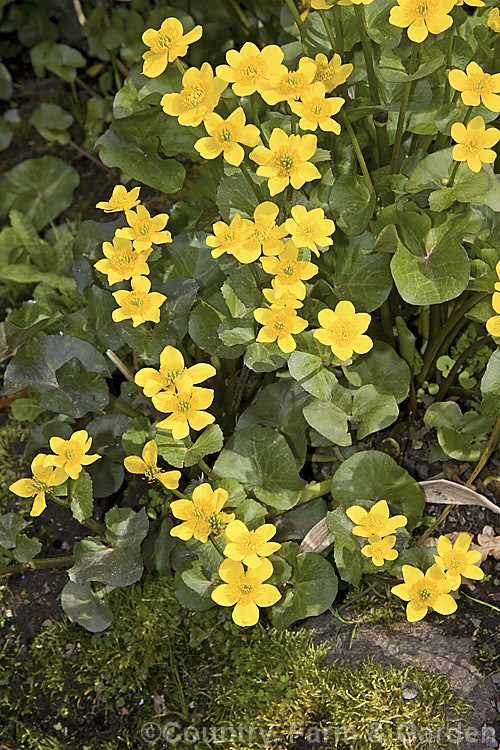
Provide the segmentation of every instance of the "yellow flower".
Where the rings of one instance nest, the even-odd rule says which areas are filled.
[[[466,161],[470,170],[476,173],[480,171],[482,163],[494,163],[496,155],[492,148],[500,138],[500,131],[494,127],[485,129],[485,124],[482,116],[477,116],[470,121],[466,128],[463,123],[458,122],[453,124],[451,128],[451,136],[458,143],[453,148],[452,156],[455,161]]]
[[[147,209],[143,205],[138,205],[136,212],[126,209],[125,214],[129,227],[125,228],[117,229],[115,236],[133,241],[133,246],[136,251],[141,252],[150,249],[153,243],[158,245],[172,242],[172,237],[170,232],[166,230],[162,232],[170,217],[165,213],[152,217]]]
[[[211,113],[205,116],[204,125],[209,136],[197,140],[194,147],[204,159],[216,159],[222,152],[225,161],[234,166],[239,166],[243,160],[245,153],[240,143],[250,147],[256,146],[259,140],[259,129],[253,124],[246,125],[245,111],[240,106],[224,120],[217,113]]]
[[[316,136],[309,134],[303,136],[295,135],[288,136],[281,128],[273,128],[269,142],[269,148],[258,146],[249,154],[250,158],[258,164],[257,175],[270,179],[268,185],[271,196],[281,192],[290,184],[296,189],[300,189],[305,183],[322,177],[316,166],[308,161],[316,152],[317,142]]]
[[[452,25],[453,19],[448,14],[455,5],[455,0],[397,0],[398,4],[391,9],[389,19],[391,24],[401,28],[408,27],[408,38],[414,42],[421,42],[427,38],[429,32],[433,34],[440,34]]]
[[[223,489],[212,490],[211,486],[206,482],[194,488],[192,495],[192,500],[182,499],[171,502],[170,507],[174,516],[184,522],[170,530],[170,535],[186,541],[193,537],[201,542],[206,543],[210,534],[218,535],[224,531],[228,523],[234,520],[234,513],[220,512],[228,497],[228,492]]]
[[[130,279],[132,276],[149,275],[149,268],[145,260],[149,255],[148,251],[140,252],[134,251],[132,243],[130,240],[114,236],[112,243],[104,242],[102,246],[103,253],[105,257],[94,264],[95,269],[108,276],[108,285],[113,285],[121,281]]]
[[[95,454],[87,455],[92,443],[92,439],[85,430],[80,430],[73,433],[69,439],[65,440],[59,437],[52,437],[49,442],[51,450],[57,455],[54,456],[50,455],[45,460],[45,466],[51,466],[63,469],[66,475],[75,480],[81,472],[84,465],[89,465],[100,459],[101,455]]]
[[[213,235],[209,235],[206,239],[206,244],[213,248],[211,252],[212,257],[217,258],[226,253],[235,256],[240,262],[245,263],[253,262],[260,254],[260,247],[256,256],[248,259],[248,252],[245,246],[246,241],[250,235],[252,224],[250,220],[241,218],[240,214],[235,214],[229,225],[221,221],[215,222],[212,227]]]
[[[185,369],[184,357],[181,352],[174,347],[167,345],[160,354],[160,366],[158,371],[153,368],[143,368],[136,373],[135,381],[143,390],[145,396],[152,397],[161,391],[172,392],[176,385],[178,377],[184,373],[188,374],[193,384],[202,382],[216,374],[215,368],[211,364],[199,363]]]
[[[216,76],[225,82],[232,84],[232,89],[237,97],[246,97],[257,91],[259,93],[266,87],[270,73],[283,63],[284,51],[277,45],[269,45],[260,50],[253,42],[245,42],[239,52],[230,49],[226,54],[227,65],[219,65],[216,69]]]
[[[407,518],[403,515],[398,515],[391,517],[388,505],[386,500],[378,500],[369,511],[360,506],[354,505],[346,509],[346,515],[357,525],[352,529],[352,533],[357,536],[366,537],[369,539],[373,534],[380,538],[394,534],[397,528],[405,526],[407,522]]]
[[[151,49],[142,55],[144,62],[142,73],[149,77],[156,77],[162,74],[169,63],[187,54],[188,46],[201,38],[203,31],[199,24],[185,35],[182,23],[175,17],[164,19],[159,30],[149,28],[142,34],[142,42]]]
[[[386,560],[394,561],[398,556],[398,552],[393,548],[396,541],[396,536],[392,535],[382,538],[376,534],[372,534],[368,539],[369,544],[364,546],[361,550],[361,553],[365,556],[371,558],[374,565],[378,566],[382,566]]]
[[[496,8],[492,8],[489,12],[487,19],[487,24],[494,32],[499,33],[500,31],[500,10],[497,6]]]
[[[338,135],[341,131],[340,125],[331,117],[339,112],[345,100],[340,97],[325,98],[325,89],[324,84],[320,82],[316,82],[307,87],[301,96],[301,101],[292,101],[289,103],[292,111],[300,117],[299,126],[302,130],[315,130],[319,127],[322,131],[332,132]]]
[[[277,551],[281,546],[279,543],[268,541],[276,534],[277,528],[272,524],[264,524],[252,531],[240,520],[234,520],[227,527],[225,531],[225,537],[228,542],[224,549],[224,555],[232,560],[243,562],[248,568],[255,568],[259,566],[262,558],[270,555]]]
[[[482,69],[476,62],[472,61],[467,66],[465,72],[457,69],[451,70],[448,76],[450,85],[455,89],[461,92],[462,102],[468,106],[478,106],[481,102],[490,110],[494,112],[500,112],[500,97],[497,92],[500,92],[500,73],[492,75],[484,73]]]
[[[251,222],[249,235],[245,242],[245,248],[247,255],[247,260],[243,261],[239,256],[235,256],[242,262],[248,263],[259,258],[262,252],[266,255],[275,255],[282,251],[283,245],[282,238],[286,237],[287,231],[284,224],[279,225],[275,223],[279,213],[279,207],[274,203],[270,201],[265,201],[258,205],[253,214],[253,223]],[[252,261],[248,260],[251,256]]]
[[[274,105],[281,101],[285,101],[289,102],[300,97],[306,88],[312,81],[314,77],[316,69],[312,60],[307,57],[302,57],[299,61],[299,66],[297,70],[293,71],[289,71],[285,65],[280,65],[271,73],[267,86],[260,91],[261,95],[265,102],[270,105]]]
[[[489,334],[495,337],[500,337],[500,296],[500,292],[495,292],[492,297],[492,305],[495,312],[499,314],[491,317],[487,320],[486,324],[486,328]],[[497,282],[494,287],[498,287],[500,286]],[[497,265],[497,270],[499,264]]]
[[[254,312],[255,319],[263,326],[260,330],[257,336],[256,341],[260,343],[268,343],[276,341],[281,351],[285,353],[289,353],[295,350],[296,344],[292,336],[300,333],[307,328],[308,322],[298,316],[295,310],[291,306],[281,307],[271,306],[271,309],[261,308],[257,308]]]
[[[304,286],[304,290],[301,293],[297,295],[287,287],[277,287],[275,278],[271,282],[272,288],[265,288],[262,291],[267,301],[275,308],[284,307],[301,308],[303,305],[302,301],[305,297],[306,292]]]
[[[46,467],[45,462],[48,457],[44,454],[38,454],[31,463],[32,479],[26,478],[20,479],[9,486],[9,490],[15,494],[23,498],[34,497],[34,501],[30,513],[31,516],[39,516],[46,507],[45,495],[52,492],[53,487],[63,484],[67,479],[67,475],[65,471],[59,468],[50,468]]]
[[[299,296],[305,293],[305,286],[302,280],[307,280],[313,277],[318,271],[318,267],[314,264],[308,261],[298,261],[298,249],[292,240],[287,240],[281,253],[276,257],[264,257],[260,260],[264,269],[268,273],[275,276],[277,288],[283,287],[289,289],[294,295]]]
[[[161,469],[157,466],[158,451],[156,440],[151,440],[145,444],[142,453],[142,458],[134,455],[126,456],[124,460],[124,467],[131,473],[144,475],[149,483],[158,480],[166,489],[177,489],[181,476],[181,472],[177,470],[173,470],[166,472]]]
[[[453,545],[448,538],[444,536],[439,537],[437,548],[438,555],[434,555],[435,562],[445,575],[448,580],[451,584],[451,589],[455,590],[459,588],[461,581],[461,576],[471,579],[480,580],[484,577],[484,572],[475,564],[481,561],[481,551],[468,550],[472,540],[469,534],[465,533],[461,533]]]
[[[459,6],[463,5],[465,1],[465,4],[474,7],[482,7],[486,4],[481,0],[456,0],[456,5]]]
[[[333,220],[325,218],[323,208],[316,208],[309,211],[302,205],[294,205],[291,210],[292,218],[285,220],[285,227],[290,234],[295,245],[300,248],[308,248],[319,257],[320,253],[317,246],[326,247],[333,244],[331,236],[335,230],[335,224]]]
[[[361,5],[359,4],[366,5],[371,4],[374,0],[338,0],[337,4],[341,6],[356,5]]]
[[[158,423],[157,427],[171,430],[174,439],[183,439],[189,435],[189,428],[199,431],[215,421],[215,417],[203,410],[211,406],[214,396],[214,391],[210,389],[195,387],[189,375],[184,372],[176,379],[175,392],[161,392],[152,397],[153,404],[158,411],[167,413],[171,412],[170,416]]]
[[[334,54],[330,62],[324,53],[318,53],[313,61],[316,67],[315,75],[313,79],[313,83],[320,82],[324,85],[326,93],[330,93],[335,88],[344,83],[351,74],[353,70],[353,65],[349,63],[344,65],[339,54]]]
[[[96,208],[103,209],[106,213],[129,210],[140,204],[140,200],[138,198],[140,190],[140,187],[132,188],[130,192],[127,192],[126,188],[122,185],[116,185],[113,189],[113,191],[109,201],[96,203]]]
[[[160,317],[160,307],[166,299],[166,296],[157,292],[150,292],[151,287],[151,283],[147,277],[141,276],[136,276],[131,279],[131,291],[122,290],[112,293],[119,307],[112,312],[112,318],[116,323],[127,319],[131,319],[134,327],[146,321],[151,321],[158,324]]]
[[[456,601],[448,593],[451,589],[451,584],[437,565],[432,565],[425,573],[413,566],[403,564],[402,569],[404,582],[391,588],[391,592],[407,602],[406,615],[409,622],[413,622],[423,619],[427,613],[429,606],[440,614],[449,615],[456,611],[457,607]]]
[[[361,354],[367,353],[373,346],[372,340],[364,333],[370,324],[371,316],[367,313],[356,313],[354,306],[350,301],[340,301],[334,311],[325,308],[318,313],[318,320],[321,328],[314,331],[313,336],[322,343],[331,347],[333,354],[343,361],[348,360],[354,352]]]
[[[310,0],[310,4],[312,9],[315,10],[327,10],[333,7],[333,4],[329,4],[324,0]]]
[[[211,596],[216,603],[222,606],[231,606],[235,605],[232,614],[232,618],[235,623],[242,627],[255,625],[259,618],[259,607],[268,607],[276,603],[282,597],[279,591],[274,585],[262,583],[273,574],[273,565],[268,559],[264,558],[257,567],[245,571],[241,562],[227,559],[222,562],[219,568],[219,576],[225,582],[214,589]]]
[[[227,83],[218,78],[214,77],[212,68],[209,63],[204,62],[200,69],[192,67],[185,72],[182,81],[182,89],[180,93],[165,94],[162,98],[160,104],[166,114],[178,117],[179,124],[186,126],[196,126],[200,124],[207,114],[213,111],[219,102],[220,96],[227,87]]]

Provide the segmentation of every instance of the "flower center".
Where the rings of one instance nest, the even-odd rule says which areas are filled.
[[[418,2],[416,6],[416,13],[418,16],[422,16],[426,14],[428,11],[428,6],[427,2],[424,0],[422,2]]]
[[[230,142],[233,138],[233,136],[231,128],[226,125],[221,128],[219,138],[224,142]]]
[[[148,482],[153,482],[155,479],[158,472],[157,468],[153,466],[147,466],[145,470],[144,474]]]
[[[142,221],[138,228],[138,234],[142,235],[143,237],[147,237],[151,231],[151,227],[147,221]]]
[[[75,457],[75,453],[74,449],[70,448],[67,448],[65,452],[65,455],[67,459],[71,459]]]
[[[206,515],[204,510],[205,509],[194,506],[192,512],[192,514],[193,518],[198,519],[205,519]]]
[[[478,138],[471,136],[467,142],[463,144],[467,150],[471,154],[475,154],[482,149],[482,144]]]
[[[131,254],[127,252],[123,252],[116,258],[116,262],[118,266],[122,267],[126,267],[130,264],[132,260],[132,256]]]
[[[144,300],[143,296],[137,293],[136,293],[131,292],[129,296],[129,304],[133,307],[139,308],[140,307],[144,304]]]
[[[296,152],[282,150],[276,154],[275,159],[275,164],[277,169],[280,176],[290,176],[294,168],[295,161],[297,157]]]
[[[178,369],[171,369],[162,372],[164,382],[168,387],[174,384],[175,380],[182,371]]]
[[[171,37],[168,36],[163,32],[158,33],[156,42],[158,47],[162,50],[165,49],[170,50],[173,45],[173,41]]]
[[[253,82],[258,77],[263,73],[263,66],[258,57],[256,56],[252,56],[242,65],[240,67],[240,75],[249,81]]]
[[[303,76],[300,72],[297,71],[288,73],[282,80],[281,85],[283,92],[290,96],[297,97],[299,96],[300,92],[304,85],[304,81]]]
[[[210,527],[216,535],[222,532],[226,525],[223,522],[218,514],[216,513],[208,515],[207,520]]]
[[[32,483],[37,492],[41,491],[44,492],[50,492],[52,488],[38,476],[37,477],[33,477]]]
[[[447,555],[446,555],[444,559],[447,570],[453,573],[457,573],[466,566],[466,556],[462,553],[456,550],[454,550]]]
[[[489,74],[481,74],[476,78],[472,80],[472,87],[471,85],[472,90],[480,94],[485,92],[485,89],[489,88]]]
[[[183,106],[187,109],[193,109],[203,102],[206,96],[206,90],[205,86],[201,80],[197,81],[197,82],[190,84],[183,89],[179,95]]]
[[[319,116],[323,114],[323,104],[322,102],[318,100],[314,105],[313,109],[313,113],[317,116]]]
[[[376,514],[368,514],[366,518],[362,524],[372,530],[371,534],[372,533],[376,533],[376,531],[382,528],[386,522],[386,520],[383,516]],[[348,338],[344,331],[342,331],[343,337],[344,339]]]
[[[182,412],[186,412],[190,410],[191,408],[191,402],[189,399],[185,398],[179,398],[177,402],[177,406],[179,411]]]
[[[242,584],[240,588],[241,593],[245,595],[251,593],[253,590],[253,586],[250,585],[250,584],[244,583],[246,584]]]
[[[418,606],[423,607],[432,606],[438,596],[438,589],[431,581],[425,580],[417,583],[413,588],[411,599]]]
[[[294,275],[295,270],[295,266],[292,262],[283,267],[282,270],[284,274],[290,277]]]

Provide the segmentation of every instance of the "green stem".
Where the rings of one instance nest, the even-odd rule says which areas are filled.
[[[335,4],[331,11],[332,13],[333,21],[337,43],[337,48],[333,51],[337,52],[342,58],[344,54],[344,48],[342,28],[340,14],[340,10],[339,5]]]
[[[92,531],[96,534],[103,538],[105,538],[106,533],[106,529],[104,525],[96,521],[92,518],[88,518],[81,522],[85,527]]]
[[[110,404],[126,415],[134,418],[137,417],[143,417],[144,415],[140,412],[134,409],[128,405],[119,398],[113,395],[114,394],[109,394],[109,400]]]
[[[443,94],[443,104],[447,104],[447,102],[450,90],[450,85],[449,81],[448,74],[451,68],[452,63],[453,49],[455,34],[455,27],[453,24],[449,32],[448,46],[447,49],[446,61],[445,82]]]
[[[198,460],[198,466],[205,474],[208,477],[213,481],[220,481],[221,477],[213,471],[203,459]]]
[[[240,27],[241,31],[243,32],[244,36],[248,36],[250,24],[247,18],[243,12],[239,4],[233,0],[222,0],[222,3],[230,15],[232,15],[236,22]]]
[[[400,151],[404,132],[405,120],[409,101],[414,84],[414,81],[408,81],[405,86],[400,107],[394,144],[390,168],[390,174],[395,174],[399,165]],[[420,44],[413,46],[410,60],[409,71],[409,75],[413,75],[417,67],[420,51]]]
[[[384,334],[389,344],[395,349],[395,340],[393,330],[393,319],[391,313],[389,301],[386,299],[382,305],[380,309],[382,326],[383,328]]]
[[[300,32],[302,25],[302,20],[293,0],[285,0],[286,3],[289,9],[291,14],[295,21]]]
[[[447,377],[442,382],[439,390],[435,398],[436,401],[441,401],[446,395],[449,389],[452,385],[458,372],[465,361],[475,350],[491,341],[491,336],[485,336],[473,342],[460,356],[455,362]]]
[[[374,191],[374,187],[368,170],[358,141],[353,128],[345,112],[341,112],[340,115],[343,123],[350,137],[357,159],[359,165],[362,172],[365,183],[370,193]]]
[[[422,384],[425,380],[435,360],[438,356],[443,343],[456,326],[463,318],[466,312],[476,305],[478,301],[488,295],[486,292],[469,296],[457,308],[443,325],[435,339],[430,341],[428,346],[425,352],[423,366],[421,371],[416,377],[416,382],[417,386]]]
[[[112,350],[108,349],[106,352],[106,356],[110,359],[117,368],[126,378],[128,380],[137,387],[134,377],[133,373],[129,369],[124,363]]]
[[[302,505],[312,500],[330,493],[331,489],[332,477],[328,477],[328,478],[313,484],[305,488],[302,492],[301,497],[296,505]]]
[[[14,573],[23,572],[34,569],[47,569],[65,567],[69,567],[73,565],[75,560],[74,556],[63,556],[65,557],[49,558],[45,558],[37,560],[33,560],[28,563],[23,563],[16,565],[8,565],[0,567],[0,577]]]
[[[177,69],[181,75],[182,78],[187,69],[187,66],[181,62],[180,58],[176,58],[174,62],[175,65]]]
[[[321,19],[329,40],[332,50],[335,54],[339,49],[338,34],[336,39],[326,14],[325,10],[319,10],[319,12]]]
[[[210,535],[209,538],[216,551],[217,551],[222,558],[224,558],[224,553],[217,542],[216,542],[214,537],[212,536],[214,535]]]
[[[242,173],[249,184],[254,194],[259,202],[260,204],[263,200],[263,197],[258,186],[256,185],[251,177],[249,172],[243,162],[241,162],[240,167]]]
[[[355,15],[360,36],[363,53],[365,61],[371,99],[379,106],[382,104],[379,91],[377,78],[375,73],[373,47],[372,42],[367,32],[365,10],[363,5],[354,5]],[[390,154],[387,131],[387,122],[379,125],[374,117],[375,132],[377,141],[377,147],[381,162],[388,163]]]
[[[267,139],[263,131],[257,109],[258,101],[257,97],[253,94],[250,98],[251,108],[252,115],[254,123],[259,129],[262,142],[265,147],[268,148],[269,144]]]

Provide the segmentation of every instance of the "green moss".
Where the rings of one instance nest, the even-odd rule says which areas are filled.
[[[195,742],[182,739],[174,745],[181,750],[206,750],[211,745],[203,739],[203,732],[222,732],[223,726],[243,727],[241,739],[229,739],[218,746],[232,750],[262,747],[261,728],[267,733],[272,724],[275,747],[291,747],[287,740],[292,721],[307,733],[309,727],[355,727],[361,744],[356,747],[378,747],[368,739],[375,723],[382,722],[384,727],[410,722],[427,727],[436,727],[455,701],[446,679],[417,668],[388,670],[369,661],[356,671],[346,666],[324,666],[326,647],[314,648],[306,631],[298,630],[279,633],[262,625],[243,631],[233,624],[228,610],[215,608],[203,613],[186,613],[174,598],[170,579],[156,575],[128,588],[113,591],[109,597],[115,620],[109,631],[92,635],[62,618],[34,640],[27,651],[13,639],[7,640],[0,658],[0,722],[7,740],[27,750],[118,750],[122,748],[142,748],[141,727],[152,720],[160,726],[176,721],[181,735],[191,725]],[[417,698],[405,701],[400,691],[404,682],[416,683]],[[421,747],[418,743],[388,738],[383,748]],[[254,738],[249,737],[247,727],[254,726]],[[335,747],[333,736],[323,747]],[[168,744],[149,743],[155,750]]]
[[[20,457],[16,452],[16,444],[26,441],[29,429],[19,423],[12,420],[9,420],[0,427],[0,514],[5,513],[6,509],[7,500],[15,497],[8,489],[11,484],[23,475],[19,473],[22,466],[20,464]],[[18,507],[22,508],[26,508],[26,500],[18,498]],[[17,510],[17,507],[9,507],[9,510],[13,511]]]

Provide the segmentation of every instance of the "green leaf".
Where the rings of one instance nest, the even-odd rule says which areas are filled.
[[[196,611],[204,611],[214,606],[214,603],[210,596],[213,585],[211,581],[207,580],[203,572],[199,560],[195,558],[191,558],[183,563],[180,568],[176,571],[174,579],[175,585],[174,595],[183,606]]]
[[[330,608],[336,596],[338,588],[338,581],[332,566],[327,560],[315,553],[305,553],[297,556],[293,566],[293,576],[291,582],[291,588],[286,591],[285,596],[270,609],[270,616],[273,626],[282,631],[298,620],[318,615]]]
[[[331,442],[337,445],[347,446],[351,445],[352,439],[348,429],[348,414],[338,406],[332,402],[325,402],[314,399],[303,408],[303,414],[308,424]]]
[[[71,126],[73,122],[73,116],[57,105],[50,103],[41,103],[35,110],[29,121],[46,140],[55,141],[62,144],[67,143],[70,137],[67,131]]]
[[[33,223],[38,231],[52,221],[63,211],[71,205],[74,190],[80,181],[77,171],[62,160],[52,156],[47,155],[40,158],[26,160],[16,165],[4,178],[0,184],[0,215],[5,216],[13,208],[26,213]]]
[[[99,151],[99,155],[104,164],[110,167],[117,167],[128,175],[141,182],[166,194],[177,192],[183,185],[185,174],[185,169],[177,160],[161,158],[158,153],[158,137],[157,132],[162,121],[164,127],[168,128],[169,118],[164,117],[162,113],[148,110],[120,120],[115,120],[107,131],[97,140],[95,145]]]
[[[168,463],[177,468],[182,468],[184,464],[184,458],[188,450],[183,440],[176,440],[172,437],[170,432],[159,429],[156,435],[156,439],[158,447],[158,454]]]
[[[110,610],[104,602],[101,596],[97,595],[92,591],[90,583],[79,584],[69,581],[62,590],[61,597],[61,605],[65,613],[71,622],[76,622],[90,632],[101,632],[107,629],[113,620],[113,617]]]
[[[11,414],[14,419],[18,421],[25,421],[34,422],[43,411],[36,399],[30,398],[20,398],[13,401],[10,405]]]
[[[367,384],[358,389],[354,394],[353,400],[352,413],[354,422],[357,423],[357,439],[360,440],[372,433],[382,429],[395,422],[399,415],[399,411],[396,400],[393,395],[371,384]]]
[[[37,555],[38,555],[42,548],[42,545],[37,538],[30,538],[23,534],[19,534],[16,538],[16,545],[14,551],[14,555],[16,560],[21,563],[28,563]]]
[[[363,571],[363,560],[360,550],[359,538],[356,538],[352,533],[352,529],[354,525],[347,516],[345,512],[345,507],[341,506],[333,510],[328,512],[326,518],[327,526],[330,532],[335,535],[334,546],[334,555],[337,568],[341,578],[353,586],[357,588],[360,582]]]
[[[186,451],[183,461],[184,466],[188,467],[196,464],[207,455],[219,452],[222,449],[224,440],[221,428],[215,424],[211,424],[199,436],[191,448]]]
[[[387,500],[392,515],[402,513],[408,518],[408,526],[410,531],[420,519],[425,503],[425,496],[420,486],[409,474],[406,470],[398,466],[394,460],[384,453],[369,450],[357,453],[346,459],[333,476],[331,494],[335,501],[346,507],[355,504],[362,499],[375,501],[381,499]]]
[[[75,564],[68,571],[69,579],[78,584],[94,581],[117,587],[130,585],[140,579],[143,569],[143,564],[140,552],[140,545],[147,533],[149,524],[144,507],[138,513],[129,508],[121,508],[115,507],[106,514],[107,538],[113,546],[106,546],[97,539],[87,538],[74,545]]]
[[[258,394],[256,402],[247,408],[238,419],[236,430],[248,427],[255,424],[276,428],[287,440],[295,455],[299,466],[303,465],[306,457],[307,443],[305,432],[307,425],[302,415],[302,409],[308,398],[304,390],[296,382],[286,379],[281,379],[280,381],[264,387]]]
[[[375,193],[369,191],[361,176],[340,175],[335,181],[331,189],[328,201],[331,213],[339,228],[347,235],[358,235],[364,230],[373,214],[375,203]]]
[[[7,513],[0,516],[0,545],[7,549],[13,549],[16,545],[16,538],[21,530],[28,524],[20,515],[13,513]]]
[[[165,517],[162,521],[158,530],[154,536],[154,546],[151,561],[154,568],[161,574],[171,574],[171,555],[175,546],[178,544],[178,540],[174,537],[170,535],[170,530],[173,526],[173,522],[171,517]]]
[[[493,424],[493,419],[483,416],[472,410],[463,414],[459,406],[454,402],[435,402],[427,410],[424,417],[424,425],[437,428],[437,435],[439,444],[446,454],[457,460],[478,462],[483,450],[481,440],[491,428]]]
[[[393,395],[398,403],[404,400],[409,392],[411,373],[407,363],[399,357],[391,346],[383,342],[375,340],[373,348],[368,354],[358,357],[350,366],[342,366],[345,378],[355,387],[359,388],[364,385],[371,384],[384,391]]]
[[[338,385],[338,381],[334,373],[329,370],[321,357],[307,352],[296,350],[290,354],[287,364],[290,374],[301,386],[304,390],[322,401],[327,401],[331,399]]]
[[[270,372],[278,369],[286,363],[286,355],[283,354],[275,342],[271,343],[253,343],[247,346],[244,358],[244,365],[254,372]]]
[[[294,506],[298,501],[305,483],[299,476],[293,454],[284,437],[270,428],[254,425],[237,431],[230,437],[215,463],[214,470],[220,477],[231,477],[237,480],[247,489],[252,490],[260,501],[284,511]]]
[[[423,305],[436,304],[456,298],[464,291],[469,282],[470,264],[467,253],[461,244],[455,238],[447,236],[422,256],[416,256],[401,244],[391,260],[391,271],[398,291],[403,299],[407,302],[414,305]]]
[[[459,166],[453,186],[445,187],[439,190],[431,192],[429,196],[429,206],[433,211],[440,212],[447,209],[456,201],[467,203],[475,202],[482,203],[482,196],[487,193],[490,188],[494,186],[494,178],[484,169],[477,173],[472,172],[465,164]]]
[[[319,259],[318,264],[325,278],[334,284],[333,292],[338,300],[348,300],[353,303],[357,311],[371,312],[380,307],[387,298],[392,288],[393,284],[389,268],[390,258],[387,253],[374,253],[366,254],[365,250],[371,249],[370,244],[373,240],[373,236],[366,233],[359,237],[337,239],[335,250],[324,254]]]
[[[425,240],[431,228],[432,224],[430,217],[425,214],[420,214],[413,211],[396,211],[395,223],[397,223],[398,233],[403,244],[413,253],[417,255],[423,254],[425,250]]]
[[[9,147],[12,141],[13,133],[7,122],[2,118],[0,118],[0,151],[2,151]]]
[[[253,218],[253,213],[259,203],[254,192],[243,174],[235,174],[230,176],[225,176],[220,183],[217,192],[217,204],[223,219],[227,224],[231,221],[235,214],[239,213],[244,218]]]
[[[69,481],[69,497],[71,501],[71,509],[73,516],[77,521],[81,522],[92,516],[93,508],[93,492],[92,481],[88,473],[83,469],[77,479]]]
[[[218,336],[225,346],[229,347],[242,344],[245,345],[255,341],[255,334],[253,316],[251,318],[227,318],[222,321],[218,328]]]
[[[189,334],[195,343],[199,347],[209,354],[229,359],[235,359],[243,354],[245,347],[241,344],[233,346],[226,346],[219,337],[218,333],[221,323],[225,320],[225,316],[214,307],[201,299],[191,312],[189,323]]]
[[[391,49],[397,46],[400,42],[402,33],[400,29],[393,26],[388,22],[390,10],[393,6],[392,0],[378,0],[376,4],[371,3],[363,7],[365,14],[367,31],[368,35],[374,42],[382,47]]]
[[[441,189],[443,186],[442,179],[448,179],[450,167],[453,163],[452,154],[452,148],[448,148],[431,154],[420,161],[410,175],[405,188],[407,193],[416,193],[425,190],[430,190]]]
[[[492,354],[489,360],[483,377],[481,381],[481,391],[482,395],[481,410],[484,415],[490,417],[497,416],[500,412],[500,349],[496,349]]]
[[[44,68],[54,73],[63,80],[69,83],[74,82],[77,74],[77,68],[85,66],[86,62],[82,54],[76,49],[64,44],[57,44],[50,41],[40,43],[31,49],[30,54],[37,75],[44,75]]]
[[[325,518],[327,506],[327,504],[324,498],[319,497],[305,503],[281,514],[274,521],[278,531],[274,541],[295,540],[302,541],[308,532],[318,523]]]
[[[105,497],[109,497],[119,490],[124,480],[124,470],[122,462],[122,457],[119,458],[119,464],[106,455],[98,461],[88,466],[87,470],[92,480],[94,498],[97,499]]]
[[[63,276],[53,273],[42,272],[32,265],[20,264],[12,264],[3,267],[0,271],[0,281],[27,284],[43,283],[49,286],[57,289],[62,293],[68,294],[76,288],[75,282],[73,278]]]

